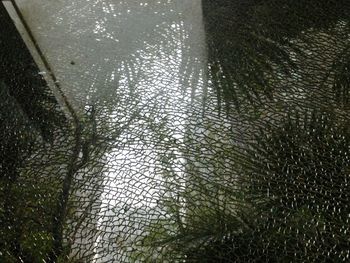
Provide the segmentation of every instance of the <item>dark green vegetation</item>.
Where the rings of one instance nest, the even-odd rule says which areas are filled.
[[[47,197],[55,194],[55,183],[48,185],[41,184],[41,167],[36,171],[25,170],[30,159],[35,159],[35,154],[39,154],[44,147],[50,147],[54,140],[54,132],[60,125],[64,125],[65,119],[62,113],[57,110],[57,104],[52,95],[48,93],[45,81],[37,74],[38,70],[25,46],[1,3],[0,8],[0,21],[1,25],[0,44],[0,87],[1,91],[0,112],[1,129],[0,134],[1,155],[0,160],[0,205],[0,262],[16,262],[20,258],[27,262],[36,262],[48,252],[51,240],[50,233],[51,224],[49,224],[53,205]]]
[[[67,227],[67,221],[72,217],[67,208],[62,206],[63,201],[71,201],[70,194],[63,199],[63,193],[72,191],[73,185],[77,188],[77,183],[65,184],[71,173],[77,172],[87,162],[78,158],[79,151],[84,146],[84,157],[88,154],[91,138],[85,134],[78,134],[72,124],[68,121],[42,76],[38,74],[39,70],[35,63],[1,2],[0,5],[0,123],[0,258],[1,262],[56,262],[60,260],[66,262],[68,243],[63,244],[63,233]]]
[[[191,170],[188,176],[192,176],[186,191],[168,190],[180,196],[164,202],[166,211],[171,211],[171,222],[156,223],[150,234],[144,241],[150,249],[155,248],[148,258],[151,263],[161,246],[163,257],[171,261],[177,258],[190,262],[348,262],[350,255],[350,236],[349,231],[350,209],[349,205],[350,155],[349,83],[350,9],[349,1],[273,1],[249,1],[203,0],[204,19],[207,37],[211,81],[216,92],[219,110],[224,110],[225,118],[232,120],[232,129],[223,133],[217,132],[215,141],[208,135],[202,145],[210,144],[215,157],[216,167],[207,162],[207,169]],[[207,157],[202,150],[197,160]],[[209,132],[216,132],[212,126],[207,128]]]

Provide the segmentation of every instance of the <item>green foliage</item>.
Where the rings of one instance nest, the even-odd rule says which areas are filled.
[[[286,83],[305,70],[305,66],[318,66],[319,55],[324,57],[320,59],[326,68],[330,54],[315,54],[315,48],[318,44],[324,51],[328,52],[326,42],[335,37],[339,45],[335,50],[345,48],[346,38],[349,31],[349,23],[350,11],[348,1],[310,1],[302,0],[294,1],[288,0],[278,1],[274,0],[262,1],[255,0],[247,1],[233,1],[221,0],[217,1],[203,0],[204,20],[206,28],[211,79],[216,90],[220,105],[224,103],[227,114],[234,108],[241,112],[245,111],[248,104],[254,107],[260,106],[270,101],[286,87]],[[347,95],[342,88],[346,83],[347,69],[345,60],[338,65],[337,73],[335,89],[338,90],[338,95]],[[318,43],[315,45],[315,34],[320,33],[327,35],[324,40],[322,35],[316,36]],[[290,90],[296,87],[294,83],[288,85]],[[300,88],[304,88],[308,85],[304,83]],[[346,57],[342,53],[341,60]]]
[[[348,203],[349,197],[348,173],[350,165],[350,138],[349,121],[337,118],[334,114],[325,112],[318,113],[314,111],[310,114],[292,114],[282,121],[281,126],[268,128],[256,136],[255,142],[250,144],[250,148],[247,152],[247,162],[244,166],[242,181],[247,187],[246,200],[256,208],[255,216],[261,218],[264,234],[263,239],[265,243],[273,242],[273,249],[292,259],[293,253],[301,260],[315,261],[319,259],[324,260],[329,257],[339,260],[343,259],[346,254],[346,248],[350,244],[346,234],[348,218],[350,212]],[[288,245],[284,247],[279,245],[282,240]],[[278,253],[272,257],[278,259]]]
[[[333,67],[334,69],[334,75],[333,89],[335,98],[337,102],[345,108],[348,109],[350,101],[350,73],[349,75],[350,69],[350,50],[348,46],[341,54],[337,60],[335,62]]]
[[[159,220],[148,229],[149,233],[143,241],[142,245],[147,252],[151,262],[161,259],[170,262],[247,262],[288,262],[292,261],[309,262],[324,261],[331,258],[336,262],[344,260],[347,256],[349,244],[348,236],[349,204],[348,174],[350,165],[350,127],[348,122],[332,113],[311,111],[311,113],[292,113],[281,120],[279,125],[266,126],[264,130],[258,133],[245,149],[235,149],[240,157],[239,166],[232,166],[232,170],[240,167],[239,183],[230,191],[222,191],[229,187],[226,180],[211,180],[216,183],[201,182],[192,177],[186,191],[182,193],[180,199],[164,199],[163,208],[167,215],[163,220]]]
[[[31,255],[31,259],[33,263],[35,262],[39,263],[40,261],[41,263],[44,258],[46,258],[51,249],[52,243],[52,237],[50,233],[49,232],[41,231],[43,232],[29,233],[29,235],[24,237],[22,241],[22,247],[24,254],[26,254]]]
[[[348,116],[349,70],[348,38],[350,6],[344,1],[244,1],[223,1],[204,1],[204,18],[207,36],[210,78],[216,91],[219,105],[224,104],[227,118],[233,121],[232,134],[225,133],[217,127],[212,137],[212,127],[206,126],[204,136],[187,141],[193,150],[201,152],[186,159],[187,190],[182,191],[179,199],[166,199],[164,210],[168,212],[168,220],[157,221],[151,228],[144,244],[153,258],[163,257],[170,262],[337,262],[348,261],[350,254],[349,230],[350,128]],[[175,193],[174,187],[169,187],[169,193]],[[212,140],[216,136],[221,139]]]

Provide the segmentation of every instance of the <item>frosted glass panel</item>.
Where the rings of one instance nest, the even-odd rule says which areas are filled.
[[[186,70],[186,61],[192,57],[198,58],[197,68],[204,67],[205,59],[205,43],[200,1],[109,1],[77,1],[17,0],[18,5],[31,30],[53,69],[65,92],[74,100],[74,104],[82,106],[93,99],[108,99],[116,89],[126,91],[120,85],[147,86],[148,90],[153,92],[158,87],[178,85],[180,77],[179,70]],[[125,84],[129,78],[132,84]]]

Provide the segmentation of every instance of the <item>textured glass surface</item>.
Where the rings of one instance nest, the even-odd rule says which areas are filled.
[[[249,0],[245,1],[217,0],[13,0],[0,2],[0,262],[97,262],[349,262],[350,252],[350,3],[345,0]]]

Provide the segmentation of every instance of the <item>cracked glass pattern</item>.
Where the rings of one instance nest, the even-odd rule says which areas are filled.
[[[350,3],[345,0],[265,0],[230,1],[226,0],[11,0],[0,3],[0,262],[55,262],[59,263],[152,262],[348,262],[350,255],[350,118]]]

